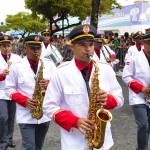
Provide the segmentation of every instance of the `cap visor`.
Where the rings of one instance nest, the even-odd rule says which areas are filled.
[[[39,48],[41,47],[41,44],[33,43],[28,43],[27,46],[29,46]]]
[[[85,37],[79,38],[71,42],[81,42],[90,41],[94,41],[94,38],[92,37],[87,37],[89,36]]]

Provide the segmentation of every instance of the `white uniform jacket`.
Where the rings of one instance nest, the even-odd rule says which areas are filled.
[[[123,74],[122,78],[124,82],[128,85],[130,81],[132,81],[134,80],[145,86],[148,86],[150,83],[150,67],[147,59],[143,51],[142,51],[137,54],[133,55],[133,57],[129,58],[127,63],[124,68],[123,73]],[[144,104],[146,103],[144,98],[144,94],[141,92],[137,94],[129,88],[129,101],[130,105],[140,104]]]
[[[42,45],[42,49],[41,58],[44,57],[49,58],[50,55],[52,57],[50,57],[53,62],[57,65],[57,64],[62,62],[63,58],[57,48],[53,45],[49,44],[46,49],[46,47],[45,46],[43,42]]]
[[[71,112],[76,116],[80,118],[87,118],[89,106],[89,100],[87,92],[86,85],[81,73],[75,64],[75,60],[73,59],[72,61],[63,63],[59,66],[55,76],[52,77],[51,82],[48,87],[46,93],[44,102],[43,109],[46,115],[51,118],[54,113],[55,112],[60,109],[63,109]],[[118,108],[122,107],[124,101],[123,99],[122,92],[121,88],[116,79],[115,74],[111,67],[109,65],[101,63],[98,63],[99,65],[100,70],[99,74],[100,88],[115,96],[118,100],[119,104],[116,108]],[[76,128],[72,127],[70,132],[66,131],[65,129],[61,128],[61,149],[64,150],[88,150],[87,141],[82,133]],[[110,123],[107,124],[106,133],[106,139],[104,143],[103,148],[100,149],[102,150],[107,150],[113,145],[113,141],[110,128]],[[91,84],[91,80],[90,78],[89,84]],[[94,70],[93,68],[92,73]]]
[[[137,45],[132,45],[134,46],[130,46],[125,56],[124,63],[125,61],[126,63],[129,58],[137,53],[141,52],[140,51],[139,52],[136,46]],[[141,50],[145,49],[143,48],[145,47],[141,46]]]
[[[36,81],[35,80],[36,76],[30,66],[30,64],[28,61],[27,57],[24,57],[21,61],[13,65],[11,68],[10,74],[7,76],[6,81],[6,92],[9,97],[10,95],[10,94],[17,91],[18,92],[19,92],[25,96],[32,98],[32,94],[33,96]],[[22,107],[21,105],[17,104],[16,119],[18,124],[19,123],[34,124],[38,124],[46,122],[50,120],[49,118],[44,115],[41,119],[37,120],[37,119],[32,118],[29,108]],[[51,76],[56,70],[56,68],[54,64],[49,60],[42,59],[44,63],[43,76],[44,79],[48,79],[49,80]],[[41,65],[39,60],[38,70],[40,66]],[[38,74],[38,71],[37,72]]]
[[[1,95],[0,99],[10,100],[10,99],[5,93],[5,80],[1,81],[0,82],[0,97]],[[2,74],[5,69],[8,69],[8,65],[6,61],[4,59],[0,51],[0,74]],[[21,57],[15,54],[11,53],[11,55],[9,61],[10,63],[11,61],[12,65],[17,62],[21,60]]]

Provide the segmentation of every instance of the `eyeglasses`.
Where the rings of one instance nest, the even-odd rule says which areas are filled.
[[[43,34],[43,36],[50,36],[50,34]]]

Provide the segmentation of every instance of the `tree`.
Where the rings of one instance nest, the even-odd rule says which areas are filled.
[[[47,18],[50,22],[50,29],[52,32],[52,34],[58,31],[60,31],[81,24],[81,21],[85,20],[87,16],[90,16],[91,14],[91,24],[95,26],[97,28],[98,19],[98,15],[109,13],[110,13],[113,8],[121,8],[121,7],[116,1],[118,0],[56,0],[25,0],[25,2],[26,8],[30,9],[33,13],[35,15],[39,14],[43,16],[43,19]],[[68,18],[68,16],[78,16],[80,21],[74,24],[70,24]],[[64,20],[67,20],[67,24],[65,27],[63,23],[62,22],[62,27],[58,26],[58,22],[60,21],[64,22]],[[52,31],[52,24],[54,24],[56,28],[56,29]]]
[[[81,21],[85,19],[86,19],[86,17],[90,15],[91,9],[91,0],[70,0],[33,0],[25,0],[26,7],[31,10],[34,14],[39,14],[43,15],[43,17],[48,19],[49,21],[50,19],[50,29],[52,32],[52,34],[58,31],[59,31],[70,28],[71,27],[81,24]],[[74,24],[70,24],[68,18],[68,16],[78,16],[80,21]],[[59,27],[58,24],[59,21],[65,21],[63,20],[67,20],[67,24],[66,26],[62,25],[62,27]],[[54,24],[56,28],[53,32],[51,29],[52,29],[52,24]],[[57,19],[56,17],[57,15]]]
[[[117,0],[92,0],[92,4],[91,19],[91,25],[93,25],[97,30],[98,21],[98,17],[99,17],[103,14],[111,14],[112,9],[117,8],[121,9],[122,7],[118,2],[117,4]]]
[[[24,34],[29,33],[29,34],[34,32],[35,33],[41,32],[44,29],[42,28],[46,28],[48,26],[44,23],[43,23],[39,16],[36,16],[36,17],[33,15],[29,13],[25,12],[20,12],[15,15],[7,15],[6,22],[7,27],[10,31],[10,29],[16,30],[20,30],[24,31]]]

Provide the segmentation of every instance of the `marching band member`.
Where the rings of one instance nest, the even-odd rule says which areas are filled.
[[[30,35],[32,36],[25,37],[24,40],[24,47],[27,56],[23,58],[20,62],[14,64],[11,68],[10,74],[7,76],[6,81],[6,92],[13,101],[17,103],[17,106],[16,119],[20,129],[22,137],[22,150],[42,150],[42,148],[47,131],[50,123],[50,119],[44,115],[41,119],[37,119],[32,117],[31,114],[31,110],[34,110],[35,108],[38,104],[37,99],[41,91],[40,90],[34,98],[32,97],[35,90],[36,85],[42,88],[46,90],[48,82],[48,81],[56,69],[55,65],[49,60],[42,58],[43,64],[44,62],[44,66],[43,70],[40,70],[41,62],[41,58],[39,61],[39,57],[41,53],[42,49],[41,45],[43,40],[44,40],[43,37],[36,35]],[[36,84],[36,80],[38,79],[39,75],[39,71],[43,71],[43,79],[41,80],[40,81],[39,85]]]
[[[145,48],[128,59],[125,65],[122,78],[124,82],[128,85],[129,89],[129,103],[134,114],[135,120],[138,127],[137,132],[137,150],[148,150],[148,145],[150,126],[150,86],[149,88],[150,82],[150,34],[146,34],[148,35],[144,35],[141,37],[143,42],[144,47]],[[145,97],[146,95],[149,97],[149,101],[146,101]]]
[[[95,39],[94,43],[94,47],[95,53],[96,53],[98,57],[100,62],[103,62],[108,63],[112,65],[113,65],[112,62],[112,61],[116,59],[115,51],[114,53],[113,50],[110,49],[109,46],[107,46],[105,42],[106,42],[106,39],[100,37],[102,36],[99,34],[97,34],[94,39]]]
[[[141,51],[143,48],[141,41],[142,32],[138,31],[139,32],[135,33],[133,39],[134,37],[135,45],[130,46],[125,56],[124,62],[127,62],[128,60],[128,58]]]
[[[53,119],[61,128],[61,150],[77,150],[75,149],[83,150],[89,150],[87,140],[82,132],[86,131],[88,132],[92,132],[94,123],[91,120],[87,119],[88,115],[89,103],[89,99],[88,95],[89,89],[89,85],[91,83],[91,79],[93,75],[94,67],[92,62],[90,58],[89,59],[89,54],[94,55],[94,37],[96,33],[96,29],[92,26],[88,25],[82,25],[71,31],[68,36],[71,41],[71,48],[74,54],[74,58],[70,61],[62,63],[58,68],[54,76],[51,78],[51,82],[48,87],[46,93],[43,106],[43,110],[48,117]],[[115,74],[110,65],[103,63],[98,63],[99,69],[99,75],[100,89],[97,95],[97,100],[101,105],[105,105],[104,108],[107,109],[111,109],[118,108],[122,107],[123,103],[122,90],[116,79]],[[108,150],[113,145],[113,141],[110,128],[110,123],[107,123],[104,146],[103,144],[101,150]],[[84,73],[87,69],[88,73],[85,75]],[[89,84],[87,82],[89,79]]]
[[[10,36],[5,35],[0,37],[0,50],[1,48],[0,55],[0,96],[1,94],[0,103],[0,150],[6,150],[8,146],[13,148],[15,147],[15,143],[13,141],[14,120],[15,116],[16,109],[16,105],[15,102],[11,101],[9,97],[5,94],[5,80],[6,76],[10,73],[10,69],[9,68],[11,64],[15,63],[21,59],[18,55],[11,53],[12,47],[11,42],[13,38]]]
[[[46,29],[42,31],[41,34],[44,38],[44,40],[42,44],[42,50],[41,57],[45,57],[51,59],[54,63],[57,67],[63,60],[63,58],[58,50],[55,46],[51,44],[50,39],[50,32],[51,34],[50,30]]]

